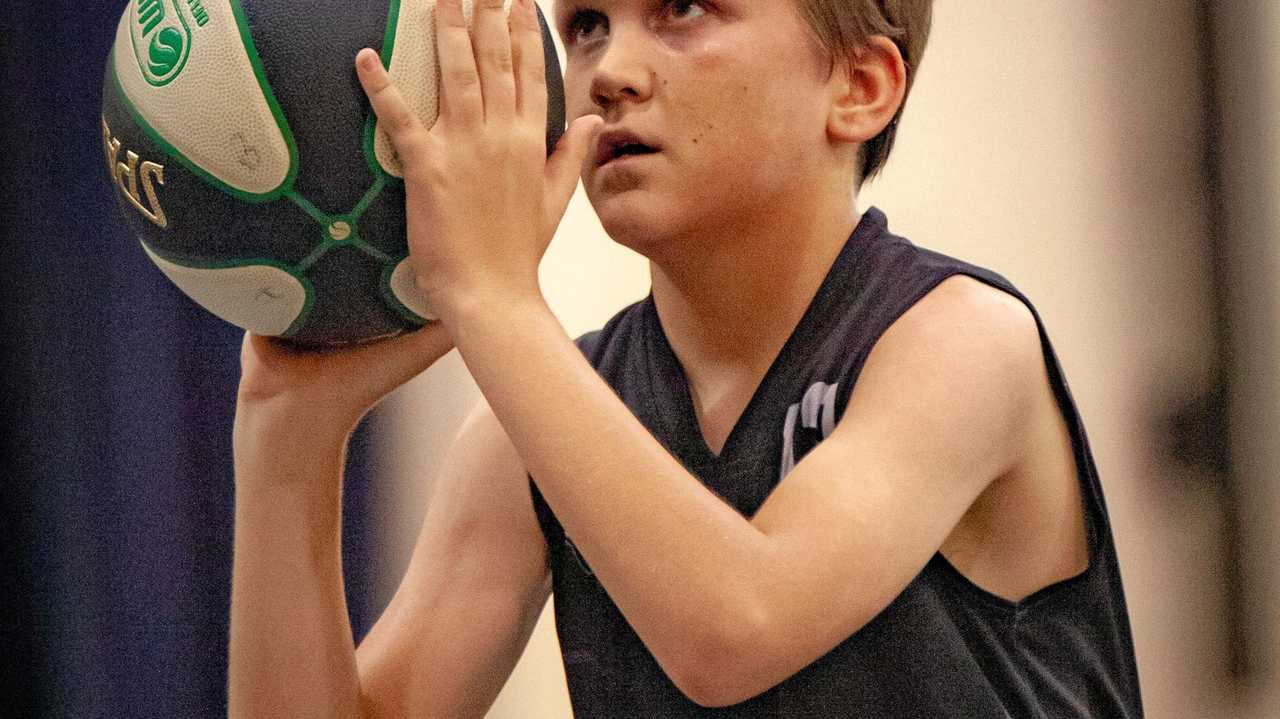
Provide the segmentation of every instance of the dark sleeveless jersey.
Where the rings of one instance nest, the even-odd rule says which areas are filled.
[[[833,429],[847,403],[865,361],[878,338],[905,311],[948,276],[966,274],[1019,298],[1035,314],[1051,384],[1069,429],[1086,509],[1090,563],[1086,572],[1046,588],[1015,604],[981,589],[938,553],[885,610],[829,653],[763,694],[730,708],[703,708],[688,700],[665,675],[573,545],[535,485],[531,488],[553,571],[556,622],[573,709],[578,717],[865,717],[877,719],[959,717],[1091,717],[1113,719],[1142,717],[1131,632],[1107,510],[1086,433],[1041,319],[1025,296],[998,274],[917,246],[889,232],[884,214],[873,207],[864,214],[797,327],[770,369],[717,457],[708,449],[697,423],[683,371],[665,337],[651,297],[621,311],[603,329],[578,340],[591,363],[653,435],[702,482],[746,516],[751,516],[791,468]],[[654,586],[653,591],[678,592],[682,588]],[[848,481],[893,481],[850,476]]]

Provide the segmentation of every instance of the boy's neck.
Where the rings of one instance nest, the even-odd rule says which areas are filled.
[[[676,262],[651,262],[654,300],[666,334],[691,383],[727,372],[763,375],[800,321],[859,219],[853,193],[790,205],[791,212],[770,212],[750,230],[710,241],[685,245],[686,250],[699,248],[698,257],[683,253]]]

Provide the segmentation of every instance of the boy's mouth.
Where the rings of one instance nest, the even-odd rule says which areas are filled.
[[[603,166],[613,161],[628,156],[654,154],[660,149],[648,143],[633,133],[626,131],[610,131],[600,135],[597,141],[595,158],[597,167]]]

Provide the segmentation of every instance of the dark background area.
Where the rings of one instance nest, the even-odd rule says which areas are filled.
[[[120,218],[106,170],[98,125],[103,69],[123,1],[0,4],[0,54],[5,114],[0,142],[3,296],[0,333],[3,343],[3,494],[0,498],[0,651],[4,717],[225,717],[226,652],[232,551],[233,487],[231,433],[242,331],[213,317],[185,297],[151,264]],[[364,635],[376,616],[372,577],[365,571],[372,534],[374,416],[361,427],[351,445],[345,500],[344,552],[350,613],[357,638]]]

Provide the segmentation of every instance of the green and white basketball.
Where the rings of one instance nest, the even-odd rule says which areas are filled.
[[[363,46],[379,49],[390,74],[428,127],[436,121],[438,88],[432,0],[128,0],[105,71],[101,132],[106,162],[123,214],[148,257],[189,297],[223,319],[250,330],[311,345],[356,343],[421,327],[433,319],[408,268],[402,173],[389,139],[379,127],[354,73],[354,57]],[[549,93],[547,144],[549,153],[565,127],[563,88],[552,39],[542,21]]]

